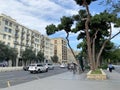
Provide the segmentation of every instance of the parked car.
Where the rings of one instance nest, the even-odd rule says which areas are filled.
[[[29,65],[26,66],[25,67],[24,65],[23,70],[28,71],[29,67]]]
[[[39,63],[35,63],[37,64],[32,64],[30,65],[28,71],[29,69],[30,73],[37,73],[44,72],[48,72],[48,68],[44,65],[46,64]]]
[[[53,70],[54,69],[54,65],[49,63],[46,63],[45,65],[48,69]]]

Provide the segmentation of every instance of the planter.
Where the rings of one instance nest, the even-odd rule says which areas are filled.
[[[90,70],[87,74],[87,79],[100,80],[106,80],[107,78],[106,74],[101,68],[100,70],[102,74],[91,74],[92,70]]]

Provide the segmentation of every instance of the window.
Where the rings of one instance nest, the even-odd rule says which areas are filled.
[[[54,43],[57,44],[57,40],[56,39]]]
[[[6,26],[4,29],[5,32],[8,32],[8,28]]]
[[[6,34],[3,34],[3,39],[6,39]]]
[[[10,22],[9,25],[10,26],[12,27],[12,22]]]
[[[11,36],[9,34],[8,39],[9,40],[11,40]]]
[[[6,19],[5,21],[5,25],[8,25],[8,21]]]
[[[10,46],[10,45],[9,41],[7,45]]]
[[[16,48],[16,44],[15,43],[14,48]]]
[[[8,32],[11,33],[13,31],[10,29],[8,29]]]

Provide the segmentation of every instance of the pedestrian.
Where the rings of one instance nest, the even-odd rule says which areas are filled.
[[[113,67],[112,63],[109,63],[108,67],[110,72],[112,72]]]
[[[77,71],[77,64],[72,62],[71,64],[71,68],[73,72],[74,75]]]

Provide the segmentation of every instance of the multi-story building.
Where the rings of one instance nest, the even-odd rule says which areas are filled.
[[[66,39],[62,38],[54,38],[53,37],[52,42],[54,45],[54,55],[58,56],[58,61],[61,63],[67,63],[67,43]]]
[[[67,55],[68,63],[72,63],[73,62],[77,63],[75,58],[71,50],[69,49],[67,49]],[[81,52],[79,51],[77,51],[73,50],[74,54],[77,55]]]
[[[44,54],[45,58],[45,62],[51,62],[51,57],[54,56],[54,46],[51,41],[51,39],[46,36],[43,36],[42,34],[41,46],[41,50]]]
[[[18,59],[16,61],[17,65],[19,61],[22,60],[21,57],[22,52],[24,51],[26,47],[32,47],[33,51],[37,54],[39,50],[40,51],[42,46],[41,46],[42,44],[41,43],[45,42],[44,47],[43,47],[45,51],[44,53],[49,61],[52,54],[54,54],[53,51],[54,51],[53,48],[53,44],[52,46],[50,39],[45,36],[41,35],[41,33],[35,30],[32,30],[20,24],[14,19],[9,16],[5,15],[6,14],[1,14],[0,17],[0,41],[4,42],[5,44],[6,45],[7,45],[13,48],[17,48],[16,49],[18,52]],[[45,38],[43,41],[44,36]]]

